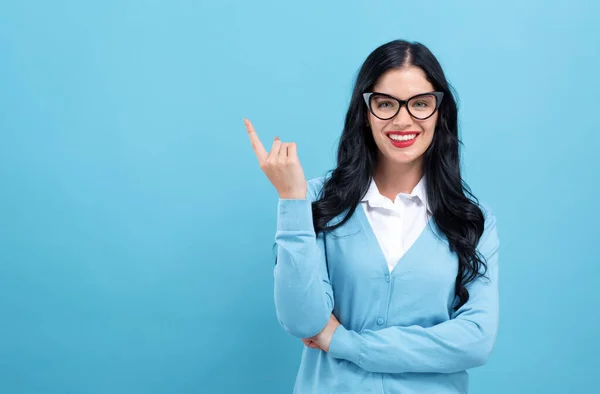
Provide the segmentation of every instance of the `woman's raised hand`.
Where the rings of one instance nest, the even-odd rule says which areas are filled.
[[[254,129],[252,124],[249,120],[243,119],[253,148],[258,160],[260,167],[265,174],[276,189],[281,199],[306,199],[307,187],[307,182],[298,158],[296,144],[292,142],[286,143],[282,142],[279,137],[275,137],[271,150],[267,152]]]

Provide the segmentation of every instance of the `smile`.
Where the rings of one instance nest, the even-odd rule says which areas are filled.
[[[391,142],[394,147],[399,148],[405,148],[411,146],[416,141],[418,136],[419,136],[420,132],[412,131],[408,131],[406,132],[390,132],[386,133]]]
[[[388,134],[388,137],[393,140],[396,141],[407,141],[416,138],[417,134],[416,133],[414,134],[408,134],[404,135],[394,134]]]

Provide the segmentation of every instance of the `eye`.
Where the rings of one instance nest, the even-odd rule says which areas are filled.
[[[387,100],[385,101],[378,101],[377,103],[377,107],[380,108],[390,108],[394,106],[394,105],[391,101]]]
[[[419,100],[420,101],[416,101],[413,103],[413,107],[420,108],[427,108],[429,105],[429,103],[425,101]]]

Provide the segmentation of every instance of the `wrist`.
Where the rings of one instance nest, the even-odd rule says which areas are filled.
[[[280,199],[301,200],[305,200],[306,198],[306,192],[302,192],[304,193],[280,193],[279,196]]]

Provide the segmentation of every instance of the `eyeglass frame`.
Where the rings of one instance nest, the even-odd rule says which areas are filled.
[[[406,106],[409,115],[418,120],[425,120],[429,118],[435,114],[438,110],[441,104],[444,94],[443,92],[435,91],[431,92],[427,92],[418,94],[411,97],[406,100],[402,100],[388,94],[377,92],[367,92],[363,93],[363,97],[368,108],[371,113],[376,117],[381,120],[389,120],[397,116],[403,106]],[[373,110],[370,102],[372,95],[376,95],[374,94],[387,97],[396,100],[399,104],[398,109],[394,115],[388,118],[382,118],[376,115]],[[420,96],[425,96],[427,95],[434,95],[436,98],[436,105],[432,113],[428,116],[424,118],[420,118],[414,115],[410,110],[407,104],[411,100]]]

